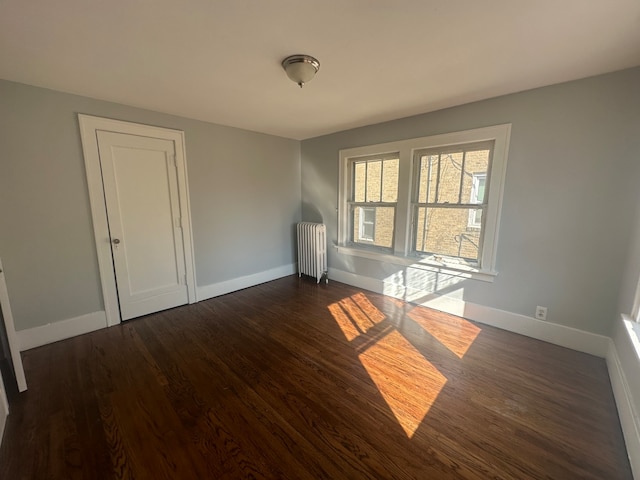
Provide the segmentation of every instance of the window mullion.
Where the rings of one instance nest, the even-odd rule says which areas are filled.
[[[431,184],[432,167],[432,163],[430,158],[429,156],[426,184],[426,194],[425,201],[429,201],[430,196]]]
[[[425,206],[424,216],[423,227],[422,236],[422,240],[421,244],[422,246],[422,250],[424,250],[426,242],[428,219],[428,214],[429,210]]]
[[[481,204],[463,203],[457,204],[459,203],[420,203],[419,206],[424,206],[428,208],[446,208],[453,209],[460,208],[458,209],[474,208],[478,208],[485,207],[487,204]]]
[[[364,201],[366,202],[368,199],[368,170],[369,162],[365,162],[365,167],[364,186]]]
[[[438,166],[437,170],[436,187],[435,195],[434,200],[437,202],[439,199],[440,178],[441,176],[441,154],[438,154]],[[427,197],[427,201],[429,200]]]
[[[459,187],[458,204],[462,204],[462,196],[464,177],[465,171],[466,153],[467,155],[466,149],[463,153],[463,156],[461,165],[460,182]]]
[[[393,208],[397,207],[397,202],[350,202],[348,203],[354,207],[393,207]]]
[[[408,254],[411,234],[411,211],[412,207],[411,203],[412,185],[412,170],[413,151],[410,149],[402,149],[398,152],[399,164],[398,180],[397,203],[397,207],[395,211],[395,230],[393,249],[395,255],[404,256]]]
[[[418,232],[418,221],[421,207],[419,204],[419,199],[418,197],[416,204],[414,220],[416,223],[414,228],[416,237],[416,241],[414,245],[412,245],[412,250],[417,250],[417,243],[418,235],[420,235],[422,248],[424,247],[426,241],[427,225],[427,216],[428,210],[425,206],[424,219],[422,227],[422,232]],[[428,156],[428,161],[426,183],[426,191],[425,202],[429,202],[430,199],[431,185],[432,165],[431,156]],[[418,175],[418,183],[421,180],[420,175]],[[422,170],[420,167],[419,174]]]
[[[378,200],[382,203],[383,187],[384,169],[385,163],[384,158],[382,161],[381,159],[381,164],[380,173],[381,171],[380,178],[380,185],[379,189],[380,195]]]

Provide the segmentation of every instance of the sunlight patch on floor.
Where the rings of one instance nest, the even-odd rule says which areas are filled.
[[[351,298],[368,318],[374,323],[378,323],[382,321],[386,318],[385,314],[381,312],[378,308],[373,305],[363,292],[353,295]]]
[[[397,331],[393,331],[359,355],[360,360],[408,438],[412,437],[422,422],[444,386],[447,379],[429,362]]]
[[[481,331],[481,329],[472,323],[463,318],[431,310],[423,307],[416,307],[407,313],[407,316],[413,320],[434,337],[443,345],[460,358],[464,356]]]
[[[378,323],[385,319],[385,316],[367,300],[367,303],[363,302],[361,298],[356,295],[343,299],[338,303],[340,305],[352,320],[359,332],[365,333]]]
[[[339,303],[335,303],[328,306],[329,311],[342,331],[348,341],[352,340],[359,336],[361,332],[357,329],[355,325],[345,311],[340,305]]]
[[[371,303],[363,293],[360,293],[343,299],[333,304],[329,305],[329,310],[341,329],[346,338],[350,341],[362,334],[367,332],[377,324],[386,319],[385,315]]]
[[[361,362],[405,433],[410,438],[414,435],[444,386],[447,380],[396,328],[378,308],[374,306],[364,293],[358,293],[330,305],[328,309],[347,340],[352,342]],[[438,328],[438,319],[429,319],[425,312],[433,312],[424,308],[424,312],[417,310],[411,318],[458,356],[463,355],[471,343],[480,330],[465,320],[453,324],[454,330],[453,336],[463,332],[465,340],[461,341],[446,335],[444,327]],[[456,317],[446,316],[447,323],[451,323]]]

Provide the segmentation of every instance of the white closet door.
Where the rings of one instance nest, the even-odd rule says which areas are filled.
[[[174,142],[165,139],[119,133],[100,131],[97,136],[113,258],[121,316],[125,320],[188,303],[188,294],[185,274],[186,270]]]

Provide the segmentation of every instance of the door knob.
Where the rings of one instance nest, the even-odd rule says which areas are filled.
[[[116,238],[112,240],[112,242],[115,246],[116,245],[120,244],[120,239]]]

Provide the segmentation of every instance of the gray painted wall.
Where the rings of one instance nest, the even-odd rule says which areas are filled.
[[[198,286],[203,286],[293,263],[293,224],[300,219],[301,202],[303,220],[321,220],[328,224],[330,242],[336,242],[338,149],[506,123],[513,124],[497,262],[499,274],[494,283],[467,280],[455,286],[467,301],[532,316],[536,305],[548,305],[550,321],[597,333],[611,334],[611,324],[619,309],[618,296],[633,288],[621,281],[631,237],[630,206],[638,201],[635,191],[639,176],[640,69],[632,69],[329,135],[301,142],[255,133],[0,80],[0,254],[5,265],[17,329],[26,329],[103,309],[77,117],[77,112],[185,130]],[[398,272],[397,268],[365,259],[341,256],[331,249],[329,266],[383,280]],[[302,167],[302,198],[299,191]]]
[[[618,297],[631,231],[630,221],[639,176],[640,127],[640,68],[620,72],[501,97],[431,113],[351,130],[303,141],[301,146],[303,220],[326,222],[330,244],[337,241],[337,215],[338,153],[340,149],[508,123],[513,123],[498,247],[497,269],[500,273],[493,284],[470,279],[444,288],[433,283],[431,278],[414,277],[413,285],[445,294],[454,290],[466,301],[533,317],[536,304],[549,307],[548,321],[609,336],[618,305]],[[392,265],[340,254],[330,248],[329,267],[381,280],[410,273]]]
[[[0,256],[3,260],[17,331],[101,310],[103,306],[77,115],[82,113],[182,130],[185,132],[197,280],[200,287],[294,263],[294,224],[300,220],[300,143],[296,141],[178,117],[0,80]]]

